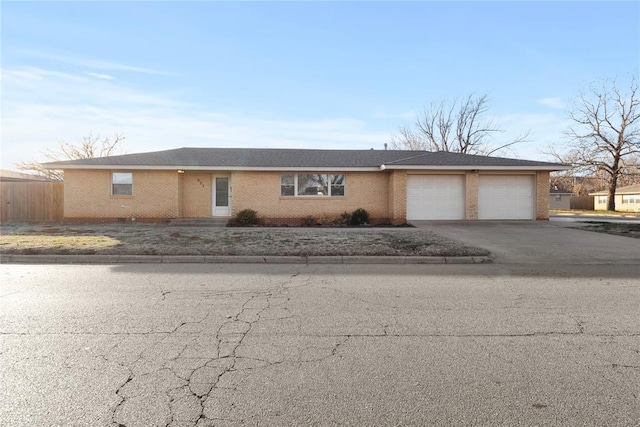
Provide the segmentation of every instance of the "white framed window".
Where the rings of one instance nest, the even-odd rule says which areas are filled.
[[[133,193],[133,180],[131,172],[112,172],[111,189],[111,195],[124,195],[131,196]]]
[[[281,196],[307,197],[311,196],[330,197],[339,197],[345,195],[345,186],[346,178],[344,174],[308,173],[300,173],[296,174],[281,174],[280,191]]]
[[[640,195],[622,195],[622,204],[640,204]]]
[[[606,204],[607,202],[608,197],[606,196],[598,196],[598,204]]]

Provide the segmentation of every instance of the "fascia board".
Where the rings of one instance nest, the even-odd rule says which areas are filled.
[[[301,172],[347,172],[380,171],[379,167],[251,167],[229,166],[182,166],[178,165],[166,166],[132,165],[75,165],[51,163],[43,166],[47,169],[56,169],[60,170],[69,169],[96,170],[173,170],[196,171],[268,171]]]
[[[557,166],[488,166],[484,165],[480,166],[466,165],[434,165],[430,166],[404,165],[381,165],[379,170],[464,170],[493,171],[499,170],[500,171],[531,171],[546,170],[550,171],[569,170],[570,166],[559,165]]]

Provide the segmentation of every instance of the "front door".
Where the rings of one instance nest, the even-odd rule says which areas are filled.
[[[230,180],[228,176],[213,176],[213,181],[212,208],[213,216],[231,216],[230,195]]]

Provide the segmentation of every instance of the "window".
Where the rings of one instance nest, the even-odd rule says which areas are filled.
[[[317,174],[301,173],[299,174],[289,174],[281,175],[281,196],[298,196],[302,197],[307,196],[328,196],[333,197],[340,196],[344,196],[345,192],[345,176],[341,174]]]
[[[622,204],[636,204],[640,203],[640,195],[622,195]]]
[[[598,196],[598,204],[606,204],[607,202],[607,196]]]
[[[132,173],[112,173],[112,178],[111,195],[132,195],[133,180],[132,179]]]

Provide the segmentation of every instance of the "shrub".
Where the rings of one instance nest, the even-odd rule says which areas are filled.
[[[236,215],[235,221],[241,225],[255,225],[258,223],[258,219],[257,212],[251,209],[246,209],[239,211]]]
[[[369,215],[367,211],[366,210],[362,208],[357,208],[351,215],[351,224],[354,225],[360,225],[368,223],[369,219]]]
[[[302,225],[306,227],[310,227],[318,225],[317,224],[317,219],[312,216],[307,216],[303,218],[302,219]]]
[[[344,211],[339,217],[338,224],[343,225],[349,225],[351,221],[352,215],[348,212]]]
[[[323,214],[318,217],[317,222],[320,225],[326,226],[327,225],[332,225],[336,224],[337,219],[335,215],[327,214]]]

